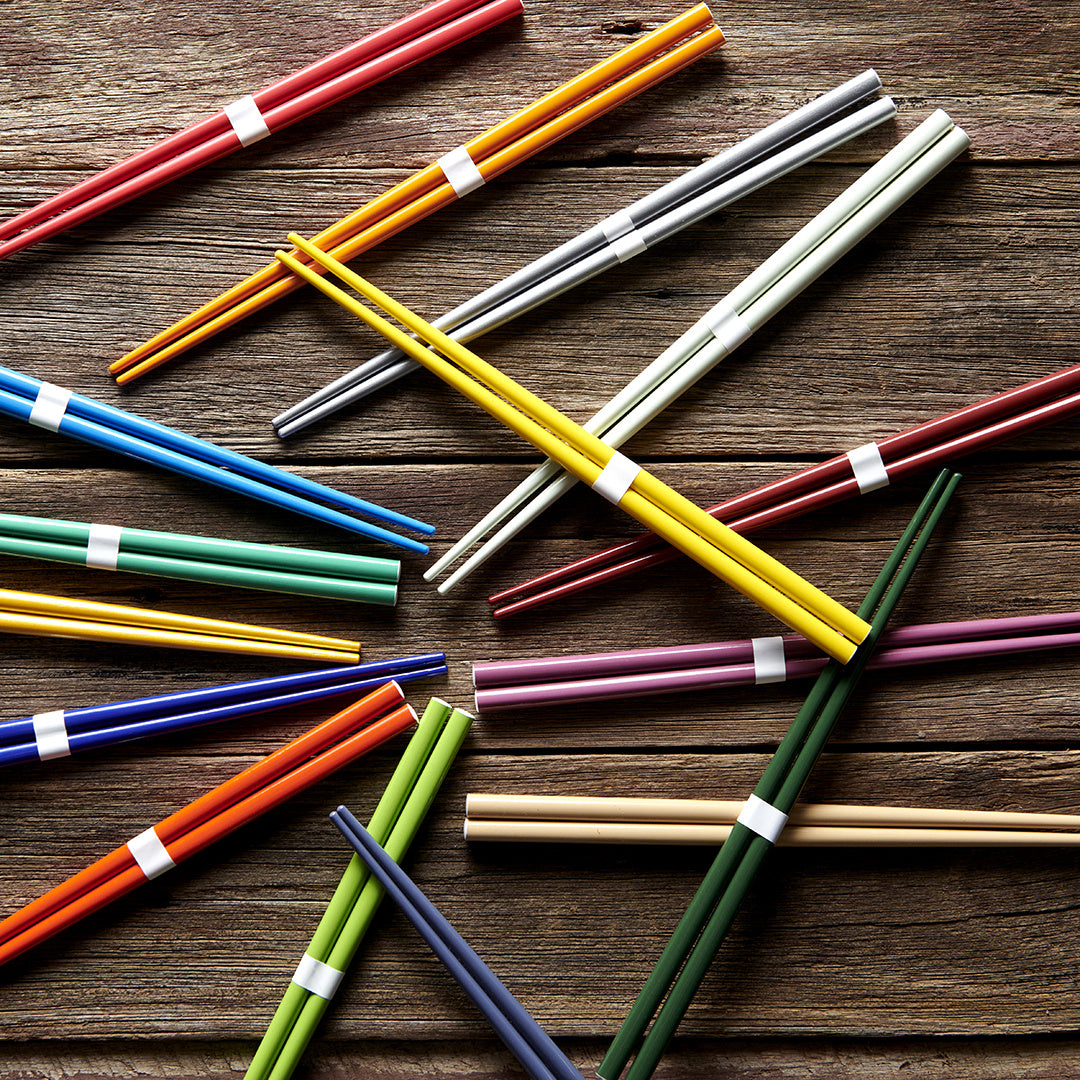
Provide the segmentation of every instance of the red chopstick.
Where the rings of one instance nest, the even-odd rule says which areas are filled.
[[[404,702],[399,685],[389,682],[152,827],[153,840],[175,864],[402,731],[416,721],[414,712]],[[149,879],[135,858],[131,846],[124,844],[0,923],[0,963],[3,963]]]
[[[904,431],[875,443],[892,482],[1067,418],[1080,410],[1080,372],[1078,364]],[[679,553],[649,532],[566,565],[489,597],[495,618],[505,618],[676,559]],[[842,455],[709,508],[707,512],[740,533],[748,533],[830,505],[861,492],[848,455]]]
[[[269,133],[274,133],[522,12],[522,0],[490,0],[479,7],[480,0],[442,0],[251,96]],[[90,178],[8,221],[0,229],[0,260],[239,150],[241,141],[223,111]]]

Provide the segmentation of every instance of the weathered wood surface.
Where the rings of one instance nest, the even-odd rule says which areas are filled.
[[[432,317],[670,177],[869,65],[902,107],[897,120],[493,335],[480,351],[582,420],[932,108],[943,107],[972,135],[974,147],[631,444],[634,454],[702,505],[1079,360],[1076,204],[1079,102],[1075,4],[872,2],[817,6],[737,3],[717,12],[730,40],[721,51],[364,258],[365,272]],[[266,262],[291,227],[310,234],[680,9],[628,10],[603,0],[549,0],[493,32],[252,149],[0,264],[0,361],[436,522],[436,554],[531,467],[528,448],[421,375],[287,444],[273,437],[269,417],[380,347],[371,335],[323,301],[300,293],[124,392],[104,374],[109,361]],[[1032,1077],[1080,1075],[1076,856],[1063,852],[782,852],[775,854],[660,1071],[664,1077]],[[410,870],[520,998],[590,1073],[709,859],[704,851],[465,846],[459,830],[467,790],[740,796],[751,786],[805,692],[794,685],[481,717],[409,860]],[[388,747],[11,965],[0,976],[0,1075],[18,1077],[241,1076],[348,855],[324,815],[341,800],[364,814],[394,762]],[[6,216],[402,13],[398,5],[279,0],[256,11],[234,0],[183,10],[152,0],[141,3],[0,3],[0,215]],[[486,595],[639,529],[588,493],[576,492],[447,598],[420,581],[424,560],[407,559],[400,605],[393,612],[0,558],[4,585],[362,638],[369,659],[442,647],[452,661],[449,678],[409,690],[470,705],[470,661],[774,633],[771,620],[687,563],[496,625]],[[858,695],[805,794],[814,799],[1076,812],[1076,725],[1080,707],[1074,652],[877,674]],[[0,909],[10,911],[325,715],[309,708],[5,775],[0,823]],[[971,459],[952,516],[898,615],[902,622],[1077,609],[1080,426],[1073,421]],[[516,1076],[516,1066],[401,918],[385,910],[300,1074],[306,1079]],[[349,537],[0,419],[0,479],[10,511],[351,550]],[[5,718],[284,671],[268,661],[12,637],[4,640]],[[764,545],[845,603],[856,605],[923,488],[916,480],[768,531]]]

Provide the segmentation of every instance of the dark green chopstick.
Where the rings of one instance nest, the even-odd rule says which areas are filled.
[[[637,1057],[626,1080],[638,1080],[651,1075],[661,1054],[691,1000],[772,842],[738,822],[721,848],[596,1072],[604,1080],[616,1080],[636,1049]],[[857,614],[871,620],[871,633],[845,667],[831,661],[820,675],[753,792],[757,798],[786,814],[796,799],[839,714],[854,689],[959,480],[959,475],[945,470],[934,481],[865,598]],[[645,1032],[654,1014],[657,1018],[647,1036]]]

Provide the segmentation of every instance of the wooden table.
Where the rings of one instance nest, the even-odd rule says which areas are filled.
[[[901,107],[897,119],[485,339],[481,353],[582,419],[935,107],[968,130],[974,146],[630,445],[637,458],[703,505],[1077,361],[1078,10],[1067,2],[870,0],[809,6],[784,1],[723,6],[726,47],[362,259],[366,274],[432,317],[671,177],[870,65]],[[437,523],[439,553],[534,464],[527,446],[422,375],[288,442],[275,438],[268,419],[381,346],[328,301],[302,292],[124,391],[106,376],[109,362],[265,262],[290,228],[308,235],[681,10],[593,0],[530,0],[522,17],[237,156],[161,189],[0,265],[1,362]],[[1080,1075],[1076,856],[1065,851],[779,851],[771,860],[657,1074],[664,1077],[1028,1077]],[[703,850],[465,845],[460,832],[467,791],[744,797],[800,704],[806,685],[789,685],[481,717],[408,860],[408,869],[547,1030],[590,1075],[712,855]],[[368,813],[395,759],[389,746],[10,965],[0,983],[0,1066],[5,1077],[241,1077],[348,856],[325,814],[340,801]],[[0,214],[13,213],[401,14],[408,4],[278,0],[272,4],[9,0],[0,7]],[[367,659],[443,648],[451,675],[408,691],[471,706],[471,661],[775,634],[770,617],[683,561],[516,620],[493,621],[488,594],[640,529],[590,492],[576,492],[447,598],[420,580],[426,559],[407,556],[399,606],[392,611],[2,558],[6,586],[362,638]],[[1076,812],[1078,685],[1071,652],[876,674],[862,688],[804,793],[809,800]],[[329,713],[313,707],[7,772],[0,815],[0,905],[9,912]],[[967,460],[956,506],[898,614],[902,622],[1074,610],[1078,603],[1080,428],[1069,422]],[[384,909],[301,1072],[304,1079],[519,1076],[518,1067],[398,913]],[[362,549],[346,535],[6,420],[0,421],[5,510],[335,549]],[[5,718],[293,670],[283,662],[10,636],[4,638]],[[761,543],[839,600],[856,606],[925,486],[922,477],[768,531]]]

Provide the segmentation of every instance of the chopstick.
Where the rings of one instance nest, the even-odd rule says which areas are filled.
[[[889,437],[873,442],[709,508],[707,512],[741,533],[748,533],[837,503],[893,481],[910,478],[922,472],[1078,414],[1080,406],[1080,365],[1075,365]],[[495,619],[509,617],[677,558],[679,553],[650,534],[644,534],[558,568],[489,597]]]
[[[245,1080],[284,1080],[293,1073],[364,939],[384,896],[380,884],[372,880],[359,856],[352,857],[245,1074]],[[470,728],[473,717],[437,698],[432,698],[375,809],[367,827],[395,862],[400,861],[421,825]]]
[[[0,227],[0,260],[7,257],[269,136],[405,69],[431,57],[521,12],[521,0],[492,0],[481,5],[481,0],[439,0],[258,92],[242,98],[207,119],[152,146],[15,216]]]
[[[42,711],[32,716],[0,723],[0,766],[51,760],[132,740],[176,732],[277,709],[294,708],[332,696],[367,693],[391,679],[398,683],[447,674],[444,653],[432,653],[363,664],[249,681],[75,709]]]
[[[474,189],[721,46],[725,39],[706,5],[701,3],[606,60],[592,67],[484,133],[447,154],[315,236],[312,243],[344,261],[463,197]],[[109,369],[120,384],[131,382],[303,285],[303,281],[274,262],[114,362]]]
[[[391,681],[152,827],[0,922],[0,964],[8,961],[201,850],[416,723],[415,712],[404,702],[399,686]]]
[[[639,797],[539,796],[470,793],[466,798],[465,840],[480,842],[513,842],[716,845],[725,841],[746,803],[733,800],[673,799]],[[778,846],[1070,846],[1080,842],[1080,815],[908,807],[820,804],[795,804],[789,814],[788,823],[776,841]]]
[[[581,654],[563,666],[558,659],[534,665],[540,673],[564,666],[569,674],[558,678],[530,677],[533,661],[473,664],[476,711],[485,713],[586,702],[620,700],[661,694],[776,683],[818,675],[827,662],[825,657],[813,654],[806,639],[771,637],[709,645],[652,649],[619,653]],[[1080,617],[1080,613],[911,626],[884,634],[867,668],[877,670],[933,663],[965,661],[1080,646]],[[1060,632],[1046,632],[1047,625]]]
[[[846,661],[868,630],[866,623],[764,552],[725,529],[685,498],[465,348],[414,315],[399,303],[293,233],[289,239],[334,274],[454,361],[442,358],[282,251],[278,258],[364,322],[421,361],[424,366],[550,457],[554,458],[652,530],[659,532],[696,560],[822,648],[829,655]]]
[[[890,555],[858,611],[871,619],[871,630],[852,662],[845,667],[830,663],[815,682],[805,702],[762,775],[729,838],[724,843],[597,1070],[597,1075],[607,1080],[618,1077],[631,1056],[635,1056],[627,1080],[649,1077],[705,974],[762,862],[782,829],[847,700],[851,697],[881,634],[918,565],[958,483],[959,475],[942,472],[934,481]]]
[[[836,114],[882,86],[876,72],[868,71],[755,133],[555,249],[432,322],[458,342],[468,342],[655,245],[763,185],[896,114],[895,106],[888,97],[838,121]],[[398,349],[384,351],[277,416],[272,422],[279,436],[287,438],[420,367]],[[823,131],[814,129],[832,120]]]
[[[360,513],[425,534],[434,532],[434,526],[266,464],[249,457],[58,386],[0,366],[0,413],[52,432],[62,434],[267,503],[413,552],[427,552],[427,545],[351,517],[343,510]]]
[[[937,110],[822,211],[651,363],[585,425],[616,448],[642,429],[905,202],[969,145],[970,139],[942,110]],[[501,501],[424,574],[428,581],[440,574],[503,521],[507,522],[437,589],[445,594],[574,486],[575,480],[549,461],[540,466]]]
[[[145,645],[317,660],[356,664],[361,643],[326,636],[148,609],[12,590],[0,589],[0,632],[19,633]]]
[[[535,1080],[582,1080],[581,1074],[440,912],[344,806],[339,806],[330,818],[367,865],[370,871],[481,1011],[503,1041]]]
[[[364,556],[115,526],[0,513],[0,554],[43,559],[70,564],[217,584],[393,606],[396,602],[401,561]]]

